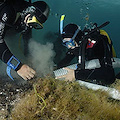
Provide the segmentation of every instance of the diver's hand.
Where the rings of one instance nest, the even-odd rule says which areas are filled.
[[[22,66],[18,71],[17,70],[18,75],[22,77],[24,80],[28,80],[32,79],[35,75],[36,72],[31,68],[27,65],[25,64],[23,65]]]
[[[59,79],[64,78],[66,82],[67,81],[74,81],[75,79],[74,70],[72,69],[70,69],[66,67],[63,69],[65,69],[69,72],[67,74],[60,76],[56,77],[56,79]]]

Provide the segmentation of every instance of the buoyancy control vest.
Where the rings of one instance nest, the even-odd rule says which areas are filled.
[[[76,80],[82,80],[87,81],[98,84],[107,85],[108,85],[114,82],[115,80],[115,75],[114,70],[112,66],[112,57],[115,57],[116,55],[114,49],[112,45],[112,42],[109,37],[107,33],[103,30],[102,30],[95,28],[92,33],[90,30],[87,35],[85,34],[82,39],[80,45],[80,56],[81,60],[78,60],[82,62],[78,63],[77,68],[75,71],[75,76]],[[101,66],[100,68],[90,69],[85,69],[85,60],[91,60],[94,59],[99,59],[99,61]]]

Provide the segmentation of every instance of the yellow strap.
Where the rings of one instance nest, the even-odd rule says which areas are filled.
[[[111,41],[109,36],[105,30],[100,30],[100,34],[103,35],[107,36],[109,44],[111,44]],[[116,53],[114,48],[112,44],[112,51],[113,57],[116,57]]]
[[[65,16],[66,15],[62,15],[60,21],[64,20]]]

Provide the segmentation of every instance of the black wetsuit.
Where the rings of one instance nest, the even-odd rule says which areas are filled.
[[[10,2],[6,2],[1,5],[0,6],[0,59],[5,63],[9,62],[8,61],[13,55],[6,44],[4,40],[5,35],[7,30],[14,27],[15,29],[19,29],[19,28],[21,25],[20,16],[17,22],[15,21],[17,16],[18,11],[19,12],[22,12],[26,7],[27,9],[28,3],[23,0],[18,0],[20,1],[14,0],[7,0]],[[21,63],[18,67],[17,69],[16,67],[16,71],[20,68],[22,64]],[[13,3],[10,1],[14,1]]]
[[[69,49],[68,52],[67,52],[65,57],[59,62],[58,61],[57,68],[67,67],[66,66],[70,65],[70,63],[76,56],[76,59],[78,59],[79,51],[79,47],[77,47],[73,49]]]

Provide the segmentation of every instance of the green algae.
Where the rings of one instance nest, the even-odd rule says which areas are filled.
[[[67,82],[53,79],[53,78],[48,77],[46,78],[36,80],[37,82],[33,85],[34,87],[30,92],[26,93],[26,94],[15,106],[11,113],[11,118],[9,119],[16,120],[119,120],[120,116],[120,105],[119,107],[120,102],[119,101],[115,102],[114,100],[110,101],[108,96],[105,92],[98,90],[99,91],[94,91],[81,86],[76,82]]]

